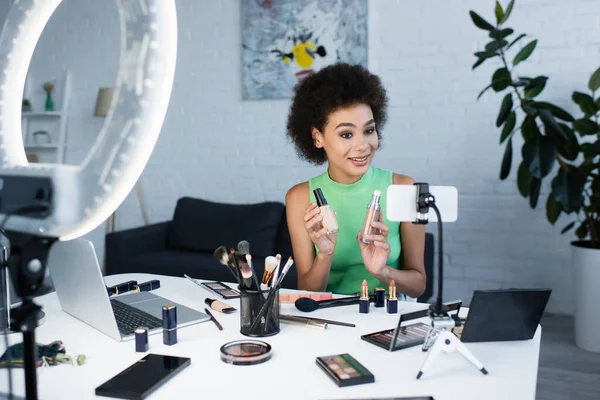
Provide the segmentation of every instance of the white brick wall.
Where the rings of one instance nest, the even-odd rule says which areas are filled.
[[[494,1],[469,0],[369,1],[369,66],[373,72],[380,74],[389,91],[391,106],[384,146],[375,164],[435,184],[458,186],[460,199],[459,222],[445,226],[446,300],[461,298],[468,302],[474,289],[506,287],[545,286],[553,288],[549,311],[572,313],[571,274],[568,243],[573,237],[559,235],[560,228],[569,221],[563,217],[554,228],[545,219],[543,196],[537,210],[531,210],[515,189],[515,170],[507,182],[497,180],[503,148],[498,145],[499,130],[493,126],[502,96],[489,92],[477,102],[476,97],[498,66],[489,60],[473,72],[474,53],[488,41],[485,33],[474,27],[467,13],[471,8],[492,22]],[[235,203],[283,200],[287,188],[323,171],[300,162],[285,137],[285,124],[289,101],[241,101],[241,60],[240,4],[238,0],[203,1],[177,0],[179,28],[179,53],[173,92],[163,131],[140,182],[152,223],[171,218],[176,200],[185,195]],[[64,0],[43,34],[30,68],[36,80],[52,79],[65,68],[72,70],[74,90],[70,114],[67,163],[80,163],[93,142],[103,120],[92,117],[98,87],[111,85],[115,77],[119,35],[116,9],[112,1]],[[543,97],[576,113],[569,96],[573,90],[585,90],[588,77],[600,64],[600,3],[596,0],[517,0],[509,26],[539,39],[538,48],[530,60],[520,65],[520,74],[549,74],[550,79]],[[119,230],[142,224],[134,194],[118,209],[117,224]],[[104,225],[88,235],[102,259]]]

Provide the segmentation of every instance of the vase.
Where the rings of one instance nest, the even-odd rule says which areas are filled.
[[[48,91],[47,94],[45,105],[45,110],[48,111],[54,111],[54,104],[51,96],[51,92]]]
[[[600,291],[597,290],[600,283],[600,250],[585,246],[585,241],[576,241],[571,243],[571,256],[574,278],[574,294],[575,306],[574,319],[575,341],[576,345],[580,348],[592,352],[600,352],[600,343],[597,338],[600,333],[600,314],[597,307],[600,303]]]

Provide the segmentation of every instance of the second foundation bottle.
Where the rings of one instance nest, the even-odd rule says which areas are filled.
[[[380,200],[381,192],[378,190],[374,190],[371,200],[367,207],[367,212],[365,217],[363,230],[362,237],[360,238],[363,243],[371,243],[371,240],[365,239],[364,235],[370,235],[376,233],[376,229],[372,227],[372,221],[379,221],[381,211]]]
[[[316,188],[313,192],[318,206],[323,219],[322,222],[323,227],[326,229],[328,234],[338,233],[339,229],[338,224],[335,214],[333,210],[328,204],[320,188]]]

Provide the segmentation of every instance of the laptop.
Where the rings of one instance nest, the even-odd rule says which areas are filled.
[[[455,332],[462,342],[483,342],[529,340],[533,338],[544,312],[551,293],[551,289],[542,288],[538,289],[515,289],[481,290],[475,291],[469,308],[469,312],[462,328],[462,332]]]
[[[118,341],[134,339],[134,329],[142,326],[147,327],[149,335],[162,332],[162,306],[167,305],[175,305],[177,309],[178,328],[207,321],[211,318],[206,314],[148,292],[109,297],[93,245],[90,241],[83,239],[75,239],[67,242],[56,242],[50,249],[47,265],[63,311],[80,320]]]

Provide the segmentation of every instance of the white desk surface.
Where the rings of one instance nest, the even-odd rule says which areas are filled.
[[[278,335],[261,339],[272,345],[273,357],[265,363],[252,366],[229,365],[220,360],[219,348],[227,342],[246,338],[239,331],[239,300],[227,300],[238,312],[226,315],[210,310],[225,329],[220,332],[211,321],[179,329],[177,345],[164,346],[161,334],[149,336],[149,352],[191,358],[191,365],[151,395],[150,399],[306,399],[367,399],[423,395],[432,395],[435,400],[474,399],[535,399],[541,331],[539,326],[533,339],[529,341],[465,344],[490,373],[486,377],[457,352],[440,354],[431,368],[418,380],[414,379],[427,354],[418,346],[393,352],[389,352],[362,340],[359,335],[395,327],[399,314],[387,314],[386,309],[371,307],[370,314],[359,314],[357,305],[325,309],[305,314],[290,305],[283,305],[282,313],[304,315],[356,323],[355,328],[330,325],[326,331],[283,324]],[[36,342],[47,344],[56,340],[63,340],[68,355],[85,354],[87,358],[85,365],[74,367],[67,364],[38,368],[38,391],[40,399],[80,399],[103,398],[95,396],[95,388],[143,357],[144,353],[135,353],[135,341],[118,342],[62,311],[55,292],[36,299],[46,314],[46,322],[36,330]],[[142,282],[152,279],[160,279],[161,287],[153,293],[198,310],[205,309],[204,298],[216,296],[183,278],[143,274],[124,274],[105,277],[108,286],[132,279]],[[339,388],[315,363],[315,357],[349,352],[375,375],[375,383]],[[13,368],[13,384],[16,394],[24,396],[24,378],[22,370]],[[399,313],[426,308],[424,304],[399,302]],[[8,377],[5,369],[0,371],[0,392],[8,392]],[[10,334],[10,345],[22,341],[21,334]],[[5,351],[3,339],[0,348]]]

